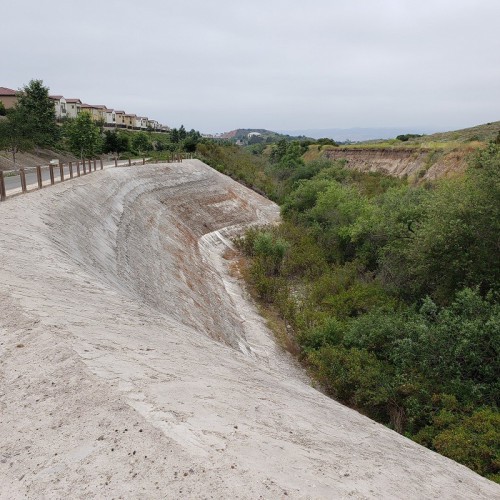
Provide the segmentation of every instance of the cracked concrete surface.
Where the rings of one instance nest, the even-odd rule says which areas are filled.
[[[471,499],[500,497],[500,487],[465,468],[418,445],[330,399],[313,389],[293,360],[280,350],[222,256],[232,236],[247,225],[277,221],[277,206],[197,161],[110,169],[0,203],[0,280],[0,498],[433,498]]]

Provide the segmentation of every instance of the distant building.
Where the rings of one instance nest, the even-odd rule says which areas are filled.
[[[52,95],[48,97],[53,101],[55,110],[56,119],[60,120],[67,117],[66,103],[66,99],[61,95]]]
[[[106,106],[102,105],[81,104],[80,108],[82,112],[89,112],[94,121],[101,121],[106,122]]]
[[[125,128],[125,121],[124,117],[126,113],[124,112],[126,111],[119,110],[115,110],[115,124],[117,128]]]
[[[17,93],[15,90],[3,87],[0,87],[0,102],[2,102],[6,110],[7,109],[11,109],[16,105],[18,100]]]
[[[145,130],[147,129],[147,125],[148,119],[145,117],[135,116],[135,123],[134,128],[138,130]]]
[[[135,125],[136,115],[134,114],[125,114],[124,117],[124,123],[126,128],[130,129],[134,129]]]
[[[257,136],[261,136],[262,134],[258,132],[252,132],[248,133],[247,137],[249,138]]]
[[[81,110],[82,101],[80,99],[72,98],[70,99],[66,99],[66,116],[69,118],[74,119],[77,117]]]
[[[159,128],[159,123],[155,120],[148,120],[147,127],[153,130],[153,131],[157,131]]]
[[[115,111],[112,109],[106,109],[105,112],[105,126],[108,127],[115,127],[116,125],[116,118]]]

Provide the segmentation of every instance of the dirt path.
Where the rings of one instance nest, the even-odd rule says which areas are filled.
[[[280,351],[239,285],[229,274],[222,256],[230,235],[245,225],[275,221],[279,214],[276,206],[195,160],[179,164],[111,169],[0,203],[1,234],[0,239],[0,498],[400,498],[492,498],[500,495],[500,488],[459,465],[433,453],[329,399],[310,387],[299,369]]]

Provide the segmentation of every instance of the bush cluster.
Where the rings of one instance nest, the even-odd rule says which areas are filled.
[[[238,163],[221,161],[225,171],[263,189],[281,203],[283,219],[281,226],[252,229],[239,243],[251,259],[250,279],[261,299],[274,305],[291,327],[303,361],[332,397],[496,481],[500,478],[499,420],[500,388],[500,307],[498,301],[500,277],[499,255],[500,213],[500,147],[494,144],[477,154],[464,177],[419,187],[378,174],[364,174],[346,169],[341,162],[334,163],[321,159],[306,165],[300,155],[300,145],[276,144],[267,163],[254,163]]]

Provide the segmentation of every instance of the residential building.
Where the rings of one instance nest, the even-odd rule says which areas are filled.
[[[126,114],[125,113],[124,118],[125,127],[129,129],[134,129],[136,124],[136,115],[134,114]]]
[[[159,130],[159,125],[158,121],[154,120],[148,120],[147,123],[147,127],[153,129],[151,130],[156,131],[158,128]]]
[[[55,115],[57,120],[60,120],[67,117],[66,103],[66,99],[61,95],[52,95],[48,97],[53,101],[55,110]]]
[[[106,106],[102,105],[81,104],[81,111],[85,111],[91,114],[92,117],[94,121],[101,121],[105,122],[106,118]]]
[[[115,110],[115,121],[116,127],[120,128],[124,128],[126,126],[124,116],[125,116],[125,112],[121,110]]]
[[[66,99],[66,116],[69,118],[75,119],[78,115],[80,113],[82,102],[80,99],[70,98],[72,99]]]
[[[105,114],[105,126],[108,127],[115,127],[116,125],[116,118],[114,110],[110,109],[106,109]]]
[[[137,116],[135,120],[135,129],[142,130],[146,130],[147,128],[148,118],[146,117],[141,117]]]
[[[17,95],[17,91],[4,87],[0,87],[0,102],[2,102],[5,108],[6,109],[10,109],[14,107],[17,103],[18,99]]]

